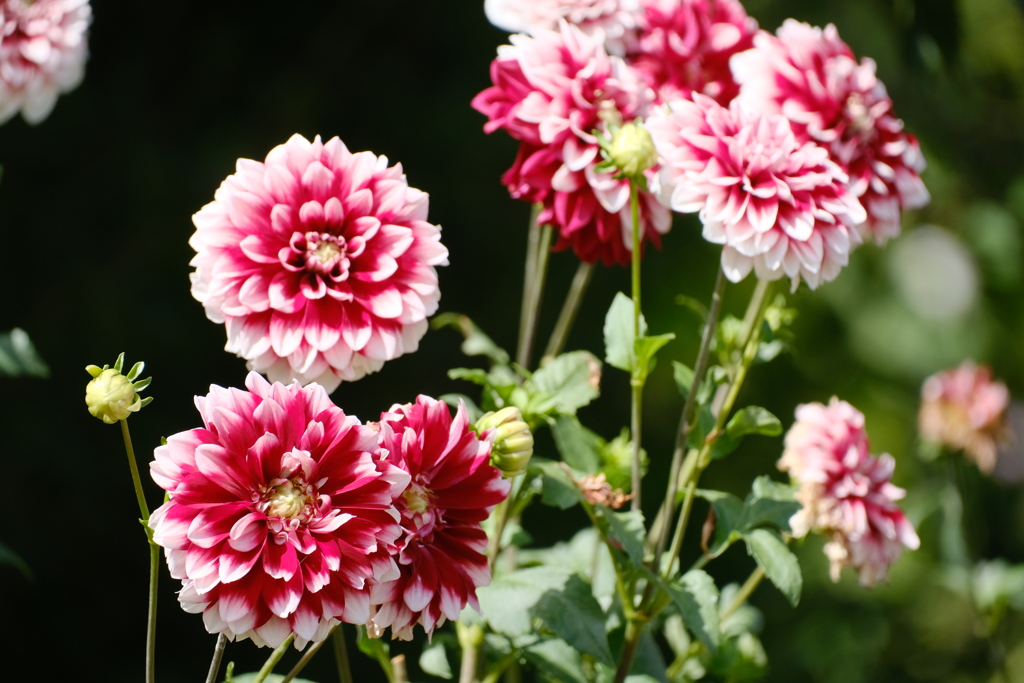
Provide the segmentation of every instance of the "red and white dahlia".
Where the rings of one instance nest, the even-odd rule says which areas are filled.
[[[864,220],[864,210],[845,185],[846,176],[822,147],[796,139],[785,116],[756,114],[735,101],[726,109],[710,98],[694,93],[693,100],[678,100],[656,107],[647,124],[661,157],[660,200],[677,212],[699,212],[705,239],[723,245],[722,265],[729,280],[740,281],[753,269],[759,278],[772,281],[788,275],[796,286],[802,278],[812,289],[834,278],[847,263],[850,250],[858,235],[852,227]]]
[[[628,61],[663,100],[687,98],[693,91],[708,96],[727,105],[740,91],[730,72],[729,60],[733,55],[751,48],[757,28],[756,20],[748,16],[739,0],[644,0],[640,21],[641,29],[638,38],[628,56]]]
[[[443,402],[420,395],[414,404],[397,405],[380,417],[380,448],[388,453],[388,460],[411,474],[411,484],[396,501],[404,533],[398,543],[401,577],[396,581],[374,585],[371,602],[378,606],[367,626],[377,636],[390,626],[393,638],[410,640],[417,622],[430,634],[447,619],[456,620],[467,603],[479,611],[475,589],[489,584],[491,578],[485,551],[489,540],[479,524],[488,517],[492,508],[507,497],[511,485],[490,462],[491,445],[487,439],[479,440],[469,424],[465,407],[461,405],[453,419],[449,407]]]
[[[824,550],[831,562],[831,578],[837,582],[844,565],[858,570],[861,585],[871,586],[887,577],[888,569],[901,555],[904,549],[918,549],[920,541],[913,527],[896,504],[906,492],[890,483],[896,461],[888,453],[875,458],[869,454],[863,414],[848,403],[833,397],[828,406],[818,403],[800,405],[796,411],[796,422],[786,435],[784,453],[778,464],[780,470],[788,472],[799,488],[796,499],[805,506],[791,518],[790,523],[794,536],[801,537],[812,531],[830,536]]]
[[[88,52],[86,34],[92,18],[90,0],[0,0],[0,124],[20,112],[27,123],[36,124],[44,120],[51,112],[60,94],[74,89],[82,80]]]
[[[938,373],[926,379],[921,389],[921,404],[918,421],[919,431],[924,439],[964,452],[977,463],[980,470],[988,475],[996,468],[999,445],[1008,439],[1009,433],[1006,421],[1010,395],[1005,383],[994,381],[991,368],[966,361],[958,367]]]
[[[866,57],[858,64],[852,51],[839,37],[836,28],[830,24],[824,30],[789,18],[774,36],[762,31],[754,39],[754,49],[735,56],[731,63],[735,79],[741,86],[740,99],[756,110],[783,114],[791,120],[794,131],[801,141],[811,140],[828,148],[833,158],[849,176],[848,186],[864,205],[868,216],[859,227],[865,237],[872,235],[880,244],[900,233],[900,210],[918,208],[930,202],[930,196],[919,175],[926,165],[916,137],[905,132],[903,122],[895,116],[884,85],[876,78],[876,62]]]
[[[490,119],[483,129],[489,133],[502,128],[522,143],[515,164],[502,178],[513,197],[544,204],[538,222],[553,225],[560,231],[555,250],[571,247],[584,262],[627,263],[631,260],[632,229],[628,182],[595,170],[601,160],[595,128],[607,133],[607,119],[630,121],[644,114],[653,94],[620,58],[608,55],[600,40],[561,20],[557,32],[538,30],[534,37],[519,34],[511,36],[512,45],[499,47],[499,56],[491,65],[492,86],[476,96],[472,106]],[[654,244],[671,226],[671,215],[650,193],[640,193],[641,234]]]
[[[298,135],[272,150],[263,162],[239,158],[235,173],[224,179],[213,200],[192,217],[197,229],[189,243],[198,252],[193,259],[192,292],[212,321],[226,323],[228,339],[225,349],[247,359],[250,368],[267,374],[272,381],[317,382],[332,392],[342,380],[351,381],[380,369],[385,361],[416,350],[440,299],[435,265],[447,265],[447,250],[440,242],[440,228],[427,222],[428,195],[408,185],[400,164],[389,167],[387,158],[367,152],[352,154],[337,136],[324,144],[317,136],[312,143]]]
[[[165,548],[171,576],[184,582],[178,598],[186,612],[202,613],[208,631],[275,647],[295,632],[297,648],[324,638],[337,620],[363,624],[370,615],[370,583],[391,580],[399,576],[391,552],[401,532],[392,500],[408,485],[409,476],[379,453],[376,431],[336,408],[321,386],[272,385],[253,371],[246,380],[247,391],[211,386],[209,395],[195,399],[205,427],[173,435],[155,453],[151,476],[170,496],[150,518],[154,541]]]
[[[539,30],[556,30],[560,19],[578,27],[589,35],[603,41],[609,52],[622,55],[635,40],[640,0],[485,0],[484,7],[488,20],[495,26],[513,33],[533,34]]]

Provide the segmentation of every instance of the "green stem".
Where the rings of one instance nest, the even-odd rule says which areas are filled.
[[[305,651],[300,659],[282,680],[280,683],[289,683],[298,676],[315,655],[325,644],[327,639],[314,643]],[[351,673],[347,671],[347,679],[339,664],[339,675],[343,683],[352,683]],[[340,624],[332,628],[331,635],[340,630]],[[344,654],[347,666],[347,650]],[[341,646],[344,647],[344,642]]]
[[[462,657],[460,667],[459,683],[475,683],[478,679],[478,670],[480,666],[480,656],[485,634],[482,628],[476,624],[465,625],[460,620],[456,625],[457,636],[462,652]]]
[[[615,674],[614,683],[623,683],[631,670],[632,666],[643,630],[643,624],[636,621],[630,621],[627,625],[624,643],[622,652],[620,656],[619,665]]]
[[[643,385],[635,346],[631,351],[632,366],[631,379],[632,398],[631,405],[631,431],[633,448],[632,469],[631,474],[632,492],[631,510],[641,510],[641,420]],[[631,284],[633,308],[633,340],[641,338],[641,257],[638,186],[634,180],[630,180],[630,194],[632,225],[632,257]]]
[[[263,683],[283,656],[294,640],[294,634],[290,634],[282,644],[273,651],[254,678],[252,683]]]
[[[746,602],[757,588],[765,577],[765,572],[763,568],[758,566],[747,579],[731,603],[724,609],[720,615],[720,622],[724,622],[729,617],[733,614]]]
[[[519,659],[519,651],[514,649],[513,651],[503,657],[487,675],[481,683],[496,683],[507,669]]]
[[[512,496],[510,495],[499,503],[495,511],[496,517],[492,536],[489,540],[488,551],[488,563],[490,571],[493,573],[494,567],[501,550],[501,539],[510,517],[510,513],[512,505]]]
[[[144,522],[148,522],[150,514],[145,498],[138,469],[127,422],[127,420],[120,420],[121,429],[126,450],[135,490],[141,515]]]
[[[557,356],[564,347],[569,333],[573,325],[584,295],[594,270],[594,265],[590,263],[580,262],[554,330],[544,353],[542,363]]]
[[[338,624],[332,631],[331,635],[334,647],[336,664],[340,683],[353,683],[353,678],[349,659],[347,646],[344,635],[344,628],[342,624]],[[311,648],[310,658],[316,649]],[[317,643],[314,647],[318,647],[325,641],[321,641],[321,643]]]
[[[526,329],[536,269],[537,250],[540,238],[540,227],[537,222],[537,218],[542,207],[538,204],[534,204],[531,208],[525,263],[519,332],[517,349],[521,349],[524,344],[524,334]]]
[[[672,543],[662,571],[662,576],[667,579],[670,575],[674,560],[679,554],[692,508],[697,483],[696,478],[691,478],[686,487],[684,501],[677,524]]]
[[[219,671],[227,642],[227,637],[222,633],[218,635],[213,656],[207,678],[205,683],[217,683]]]
[[[146,656],[147,674],[146,683],[153,683],[155,679],[155,652],[159,571],[159,547],[150,540],[150,562],[147,631]]]
[[[531,284],[530,295],[520,338],[520,343],[517,353],[517,362],[520,367],[528,370],[537,326],[537,321],[546,275],[549,258],[552,235],[552,226],[547,224],[540,227],[540,235],[536,255],[536,263]]]

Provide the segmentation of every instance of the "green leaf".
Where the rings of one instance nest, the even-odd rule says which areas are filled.
[[[768,660],[763,647],[757,637],[749,633],[743,633],[737,637],[726,640],[718,653],[709,664],[709,670],[721,679],[734,683],[742,683],[763,680],[768,672]]]
[[[634,348],[637,358],[637,363],[639,379],[643,382],[655,366],[655,355],[664,345],[675,338],[675,334],[671,333],[667,333],[661,335],[640,337],[634,341]]]
[[[603,441],[599,436],[582,425],[576,417],[563,415],[559,417],[551,427],[555,444],[564,461],[575,470],[589,474],[596,472],[602,463],[600,455]]]
[[[456,329],[463,335],[464,339],[461,349],[463,353],[470,356],[483,355],[490,358],[492,362],[498,365],[508,365],[510,355],[496,344],[467,316],[454,313],[443,313],[435,317],[431,322],[433,329],[440,329],[444,327],[452,327]]]
[[[34,578],[31,570],[26,562],[15,552],[3,543],[0,543],[0,566],[12,566],[17,569],[28,579]]]
[[[465,404],[470,423],[474,423],[482,416],[483,412],[477,405],[473,399],[466,395],[458,393],[450,393],[439,396],[438,398],[454,409],[458,409],[460,401]]]
[[[575,415],[577,409],[585,406],[600,395],[599,387],[601,362],[587,351],[576,351],[560,355],[548,364],[535,372],[531,380],[532,386],[545,395],[545,403],[561,414]]]
[[[719,603],[719,591],[711,576],[702,570],[696,569],[688,572],[678,581],[667,585],[667,592],[683,618],[685,624],[708,648],[712,652],[716,652],[720,643]]]
[[[532,615],[540,618],[554,632],[566,642],[584,654],[588,654],[609,665],[613,663],[612,654],[609,647],[605,630],[606,616],[594,597],[590,584],[577,574],[572,574],[562,590],[547,590],[531,611]]]
[[[634,567],[642,566],[644,559],[644,543],[646,535],[646,530],[643,515],[641,511],[616,512],[603,506],[595,506],[595,512],[599,519],[603,520],[607,525],[605,530],[610,542],[629,557]]]
[[[677,361],[673,361],[674,377],[677,387],[684,400],[688,396],[693,384],[694,376],[694,371],[683,363]]]
[[[381,638],[368,638],[365,626],[357,626],[357,648],[363,653],[372,659],[377,659],[378,652],[382,652],[385,658],[390,659],[390,647],[388,643]]]
[[[802,576],[798,561],[794,555],[776,533],[765,529],[755,529],[741,533],[749,552],[764,570],[766,575],[786,597],[794,607],[799,603],[802,587]]]
[[[740,444],[745,436],[752,434],[759,434],[769,436],[779,436],[782,432],[782,425],[778,418],[764,408],[750,405],[734,414],[727,424],[722,434],[718,439],[710,454],[713,459],[724,457],[734,451]]]
[[[736,497],[727,493],[716,491],[698,489],[695,494],[710,502],[715,514],[715,538],[709,550],[709,555],[713,558],[722,554],[739,537],[737,529],[743,513],[744,504]]]
[[[453,677],[451,668],[449,664],[444,646],[439,642],[425,648],[420,655],[419,662],[420,668],[427,674],[445,679],[452,679]]]
[[[550,506],[567,509],[579,503],[582,498],[581,492],[572,479],[569,473],[565,471],[561,464],[544,458],[534,456],[529,463],[528,471],[533,474],[542,476],[542,502]]]
[[[632,356],[634,352],[634,312],[632,300],[620,291],[615,297],[606,315],[604,327],[604,335],[606,351],[606,362],[614,367],[630,373],[632,366]],[[646,336],[647,326],[642,314],[640,320],[640,337]]]
[[[565,642],[558,639],[547,639],[525,649],[523,653],[526,659],[538,667],[541,671],[554,677],[554,680],[561,681],[565,683],[589,683],[582,673],[583,667],[579,653]]]
[[[795,490],[791,486],[773,481],[767,475],[761,475],[753,482],[752,489],[745,502],[742,517],[737,526],[742,530],[748,530],[763,525],[769,525],[783,531],[790,531],[789,519],[803,507],[795,498]]]
[[[488,372],[478,368],[453,368],[448,371],[448,377],[455,380],[465,380],[483,386],[489,386]]]
[[[19,328],[15,328],[7,333],[0,334],[0,376],[16,377],[27,376],[42,378],[49,378],[50,371],[47,365],[39,356],[27,333]]]

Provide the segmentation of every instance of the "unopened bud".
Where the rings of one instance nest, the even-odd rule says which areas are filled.
[[[524,473],[533,453],[534,440],[531,430],[516,407],[507,407],[498,411],[485,414],[477,421],[476,426],[482,437],[490,439],[492,444],[492,464],[510,478]]]
[[[656,165],[657,161],[657,154],[652,137],[646,129],[637,123],[632,122],[624,124],[613,136],[608,151],[608,158],[621,173],[628,177],[635,177]]]
[[[152,396],[142,399],[138,394],[150,384],[151,378],[134,381],[144,368],[144,363],[140,362],[135,364],[127,375],[122,374],[123,352],[118,358],[113,368],[106,365],[102,368],[94,365],[87,366],[86,370],[94,379],[87,384],[85,400],[90,414],[108,424],[113,424],[128,417],[132,412],[136,412],[152,401]]]

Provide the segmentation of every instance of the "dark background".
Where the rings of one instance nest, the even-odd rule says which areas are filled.
[[[515,346],[528,206],[510,199],[498,179],[514,158],[515,143],[502,133],[486,137],[469,101],[489,83],[488,64],[506,35],[487,24],[479,1],[415,2],[411,0],[125,3],[95,0],[86,80],[37,128],[15,119],[0,128],[0,234],[0,329],[25,328],[53,371],[49,380],[3,380],[0,405],[0,539],[24,557],[36,576],[29,582],[12,568],[0,567],[0,681],[142,680],[148,559],[118,429],[95,420],[84,409],[85,365],[111,363],[119,352],[146,362],[154,403],[130,421],[137,450],[145,462],[159,438],[200,424],[191,399],[212,384],[241,386],[245,362],[223,352],[224,327],[211,323],[189,292],[191,215],[205,204],[239,157],[259,158],[294,133],[341,137],[352,151],[368,149],[403,164],[411,185],[431,193],[431,221],[441,224],[452,265],[441,270],[442,310],[465,312],[507,349]],[[772,666],[771,681],[845,683],[918,680],[986,681],[1007,652],[1024,681],[1021,623],[1012,614],[998,642],[976,635],[976,607],[942,579],[948,570],[926,500],[937,474],[915,458],[914,419],[921,378],[970,356],[992,364],[1014,393],[1024,389],[1020,219],[1024,218],[1024,16],[1012,0],[751,0],[746,7],[770,31],[789,15],[819,25],[834,22],[858,55],[872,55],[907,126],[920,135],[930,166],[925,178],[936,200],[905,224],[938,224],[974,267],[980,288],[968,311],[936,320],[919,314],[906,301],[892,247],[862,247],[837,282],[790,299],[800,311],[794,353],[756,371],[740,400],[764,405],[790,424],[795,405],[837,394],[865,410],[875,452],[892,452],[925,546],[898,565],[891,585],[867,594],[848,576],[836,587],[828,582],[819,543],[810,540],[801,553],[807,586],[801,607],[792,610],[772,587],[762,588],[753,601],[767,614],[763,638]],[[647,388],[644,444],[651,456],[650,490],[661,490],[681,401],[672,383],[669,358],[691,362],[698,343],[696,319],[673,301],[679,292],[708,299],[718,258],[693,217],[682,217],[644,266],[644,307],[653,332],[676,332]],[[465,364],[454,332],[428,332],[418,353],[389,362],[380,373],[340,387],[332,397],[345,410],[367,421],[395,402],[473,388],[447,379],[446,368]],[[1015,485],[982,479],[967,470],[975,499],[971,556],[1024,562],[1024,505]],[[163,572],[157,658],[160,683],[203,680],[215,638],[176,604],[174,582]],[[598,268],[569,346],[602,353],[601,325],[613,293],[629,290],[626,270]],[[773,471],[782,440],[761,438],[710,470],[701,485],[743,493],[755,474]],[[626,375],[608,368],[600,401],[581,412],[582,420],[610,438],[629,420]],[[554,255],[538,343],[545,341],[577,262],[571,254]],[[525,519],[539,546],[570,537],[582,515],[537,508]],[[720,584],[743,580],[754,565],[739,549],[710,566]],[[227,648],[239,671],[256,670],[267,653],[246,642]],[[324,652],[305,672],[311,680],[334,681],[331,656]],[[728,288],[725,309],[740,315],[752,282]],[[359,680],[384,680],[372,663],[356,653]],[[146,479],[151,507],[159,504],[158,488]]]

